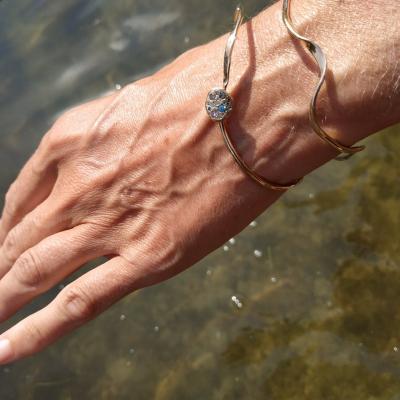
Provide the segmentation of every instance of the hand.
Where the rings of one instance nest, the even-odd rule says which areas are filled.
[[[49,305],[21,321],[0,336],[0,363],[14,361],[39,351],[63,335],[93,318],[119,299],[133,291],[169,278],[193,264],[237,233],[281,195],[259,187],[240,170],[223,143],[217,126],[208,119],[203,106],[208,91],[222,81],[222,57],[227,37],[222,38],[186,53],[154,75],[129,85],[120,91],[66,112],[44,137],[35,153],[24,167],[8,192],[0,225],[0,322],[90,260],[106,255],[109,260],[66,286]],[[310,132],[307,119],[309,95],[315,85],[315,76],[299,56],[299,50],[287,35],[279,16],[280,4],[276,4],[242,28],[233,56],[230,90],[238,106],[229,120],[233,138],[246,161],[270,180],[281,183],[292,182],[335,156],[331,148]],[[327,115],[335,115],[327,123],[344,134],[343,138],[352,142],[400,120],[398,85],[394,87],[399,49],[398,32],[382,19],[376,18],[373,23],[382,21],[382,29],[389,27],[386,35],[371,37],[368,25],[356,31],[362,46],[352,47],[335,58],[334,70],[339,72],[338,93],[346,93],[343,99],[330,101],[327,92],[321,100]],[[296,7],[315,1],[307,10],[317,9],[328,21],[311,21],[316,41],[323,44],[328,56],[336,43],[348,43],[345,32],[352,31],[354,16],[347,12],[338,13],[343,20],[331,17],[330,5],[314,0],[305,0]],[[365,55],[364,47],[368,47],[392,50],[393,55],[386,63]],[[374,2],[375,14],[382,13],[396,19],[396,11],[386,14],[383,5]],[[358,11],[358,1],[340,5]],[[364,117],[371,110],[375,110],[374,120]],[[341,40],[331,40],[332,33],[344,36]],[[356,80],[361,77],[379,78],[379,91],[375,79]],[[392,3],[386,2],[387,10],[397,10]],[[303,13],[304,20],[309,23],[311,18]],[[350,137],[349,132],[357,132],[357,137]],[[267,44],[264,37],[273,38]]]
[[[0,337],[10,341],[0,344],[0,351],[11,350],[3,362],[19,359],[40,350],[61,336],[96,316],[117,300],[135,290],[167,279],[200,259],[242,229],[265,208],[267,195],[242,173],[225,147],[216,125],[208,119],[203,106],[209,85],[203,81],[188,83],[191,65],[202,68],[194,59],[199,52],[187,54],[153,76],[127,86],[120,91],[68,111],[60,118],[43,138],[36,152],[24,167],[7,194],[0,230],[0,317],[3,321],[34,298],[55,285],[85,263],[101,256],[107,256],[109,261],[85,274],[64,288],[49,305],[18,323]],[[221,70],[217,64],[210,72],[212,80],[219,83]],[[221,55],[224,45],[222,41],[216,50]],[[249,210],[242,212],[245,203]]]

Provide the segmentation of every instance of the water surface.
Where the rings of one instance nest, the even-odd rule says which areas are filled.
[[[172,280],[129,296],[83,328],[37,355],[0,369],[0,400],[135,399],[175,400],[216,399],[400,400],[400,196],[399,173],[400,129],[392,128],[367,140],[368,150],[346,163],[331,163],[314,173],[232,241],[189,270]],[[203,0],[89,0],[2,0],[0,4],[0,166],[0,192],[2,196],[51,123],[65,109],[150,73],[192,46],[205,42],[230,29],[234,2]],[[61,288],[56,287],[1,326],[1,330],[49,302]],[[265,1],[248,0],[244,2],[248,15],[252,15],[265,6]]]

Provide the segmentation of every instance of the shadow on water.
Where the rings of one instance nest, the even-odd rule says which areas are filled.
[[[62,399],[233,399],[375,399],[400,400],[400,206],[399,163],[400,133],[398,126],[369,139],[367,151],[346,163],[330,163],[311,176],[233,240],[191,269],[172,280],[127,297],[91,323],[34,357],[0,368],[0,396],[1,400]],[[212,1],[176,0],[67,1],[33,0],[2,0],[0,4],[0,117],[3,125],[0,134],[0,191],[2,195],[52,122],[66,108],[113,89],[158,68],[185,50],[229,30],[231,25],[232,1]],[[60,289],[59,285],[1,326],[2,330],[50,301]],[[246,0],[245,5],[249,16],[264,7],[264,0]],[[93,264],[84,267],[80,274],[91,268]]]

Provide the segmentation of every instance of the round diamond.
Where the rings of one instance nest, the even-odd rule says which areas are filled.
[[[217,120],[219,119],[220,115],[220,113],[216,110],[214,110],[210,112],[210,115],[212,119]]]

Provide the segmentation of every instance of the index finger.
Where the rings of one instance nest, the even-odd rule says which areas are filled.
[[[48,346],[62,336],[94,318],[115,302],[133,290],[136,282],[133,266],[123,258],[118,256],[85,274],[64,288],[50,304],[16,324],[0,336],[0,364],[8,363],[33,354]]]

